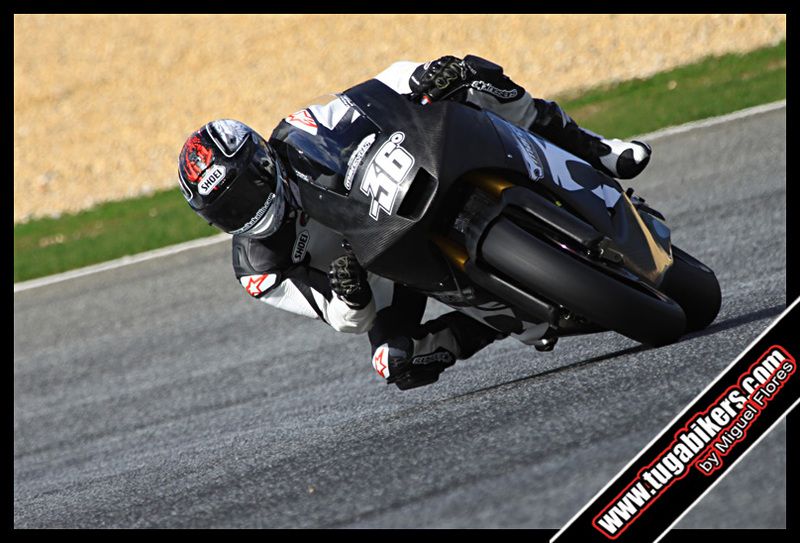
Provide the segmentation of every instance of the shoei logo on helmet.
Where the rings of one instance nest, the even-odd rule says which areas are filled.
[[[202,144],[199,136],[195,135],[186,142],[181,154],[181,159],[183,171],[189,181],[196,183],[200,178],[201,173],[210,165],[213,159],[213,152]]]
[[[224,180],[226,172],[226,167],[216,164],[204,172],[201,180],[198,184],[198,192],[202,195],[208,195]]]

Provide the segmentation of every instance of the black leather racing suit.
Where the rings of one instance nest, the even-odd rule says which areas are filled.
[[[319,253],[329,251],[331,259],[343,253],[340,247],[324,247],[324,240],[302,240],[309,218],[298,209],[276,234],[264,240],[233,236],[233,264],[237,278],[248,293],[268,305],[324,321],[338,331],[354,333],[368,332],[373,354],[373,365],[381,376],[388,377],[376,361],[378,348],[387,346],[403,350],[414,357],[445,350],[459,359],[465,359],[495,340],[505,336],[489,326],[455,310],[421,324],[428,297],[371,274],[367,276],[374,297],[364,309],[354,309],[332,294],[327,275],[329,258],[318,259],[316,264],[305,256],[308,251]],[[489,110],[516,124],[539,134],[614,177],[631,177],[625,172],[618,171],[630,166],[632,153],[641,151],[620,140],[608,140],[581,128],[554,102],[532,97],[526,90],[504,75],[501,67],[478,57],[466,56],[463,63],[468,68],[468,84],[446,98]],[[315,137],[325,130],[332,130],[338,122],[347,122],[349,113],[345,103],[334,99],[329,104],[312,106],[286,117],[273,132],[270,142],[285,162],[292,150],[286,138],[294,131],[301,130]],[[430,63],[398,62],[374,77],[398,93],[412,96],[411,83],[419,81]],[[297,168],[287,168],[287,177],[302,177],[307,174]],[[309,250],[308,243],[317,243]]]

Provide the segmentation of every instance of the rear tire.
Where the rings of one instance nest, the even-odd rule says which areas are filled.
[[[685,327],[685,315],[680,305],[663,294],[643,291],[595,268],[580,259],[538,238],[506,219],[500,219],[488,231],[480,250],[482,260],[530,292],[539,294],[600,326],[615,331],[644,344],[656,346],[674,342],[683,334]]]
[[[710,325],[718,314],[721,304],[721,293],[718,281],[713,271],[699,261],[677,247],[673,246],[672,250],[674,263],[667,272],[659,289],[679,304],[686,314],[686,331],[691,332],[703,329]]]

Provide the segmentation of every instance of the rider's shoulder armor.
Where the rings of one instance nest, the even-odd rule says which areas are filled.
[[[292,248],[295,242],[295,227],[293,221],[288,221],[274,235],[266,239],[254,239],[238,235],[234,235],[232,239],[232,261],[235,275],[245,289],[254,297],[261,297],[279,285],[289,269],[293,264],[291,254]]]

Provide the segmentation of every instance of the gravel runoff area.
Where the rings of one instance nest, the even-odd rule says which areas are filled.
[[[370,366],[367,338],[337,333],[320,322],[270,308],[247,296],[232,275],[229,243],[222,243],[14,294],[14,527],[560,527],[570,518],[781,312],[785,305],[786,117],[782,109],[655,139],[652,165],[629,185],[667,216],[674,242],[716,270],[724,296],[720,315],[710,327],[663,348],[647,349],[613,332],[562,339],[551,353],[541,353],[508,338],[449,368],[435,385],[405,392],[383,384]],[[786,526],[786,434],[783,422],[680,522],[680,527],[775,528]],[[431,316],[443,306],[431,303]]]
[[[427,60],[445,54],[476,54],[494,60],[535,95],[546,97],[596,84],[645,76],[711,55],[747,51],[786,39],[786,16],[780,15],[185,15],[14,15],[14,222],[83,209],[101,201],[123,199],[174,185],[177,154],[187,134],[212,118],[229,117],[241,119],[268,134],[279,119],[296,110],[313,97],[346,88],[371,77],[396,60]]]

